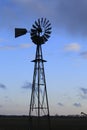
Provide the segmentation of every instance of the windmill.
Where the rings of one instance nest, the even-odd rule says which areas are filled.
[[[31,30],[29,31],[26,30],[28,29],[22,28],[15,28],[15,37],[18,37],[27,33],[28,32],[30,33],[30,36],[32,41],[36,46],[36,52],[35,59],[31,62],[34,62],[34,70],[33,77],[32,88],[30,104],[29,115],[30,119],[32,119],[32,118],[37,116],[38,118],[37,124],[38,130],[40,129],[40,130],[42,129],[40,125],[40,117],[45,116],[47,116],[49,120],[49,109],[48,98],[47,94],[46,81],[44,67],[44,62],[45,62],[47,61],[43,59],[42,50],[42,44],[46,44],[44,43],[47,42],[49,37],[50,37],[51,31],[51,23],[45,18],[39,18],[32,26]],[[30,130],[33,130],[34,128],[32,121],[30,124]]]

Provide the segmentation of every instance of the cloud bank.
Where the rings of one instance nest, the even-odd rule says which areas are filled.
[[[4,107],[2,106],[4,105],[0,105],[0,108]]]
[[[85,0],[52,0],[48,1],[44,0],[40,1],[42,0],[9,0],[7,1],[0,1],[1,8],[0,9],[0,16],[1,22],[0,20],[0,25],[1,29],[3,27],[5,28],[7,26],[11,27],[18,23],[23,23],[28,24],[31,20],[36,18],[39,17],[44,17],[44,16],[52,20],[53,26],[55,26],[57,30],[62,29],[64,29],[70,33],[74,34],[74,35],[78,34],[87,35],[87,1]]]
[[[64,28],[71,33],[76,34],[78,33],[79,34],[87,35],[87,1],[85,0],[57,0],[59,1],[55,1],[57,2],[56,11],[55,17],[56,17],[58,25],[61,29],[62,26]]]

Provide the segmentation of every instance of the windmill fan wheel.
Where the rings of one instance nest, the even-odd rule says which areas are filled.
[[[35,22],[32,26],[31,32],[30,33],[33,44],[34,43],[38,45],[39,44],[43,44],[47,41],[48,41],[49,36],[50,38],[51,30],[51,23],[48,22],[50,21],[45,18],[41,18],[36,21]]]

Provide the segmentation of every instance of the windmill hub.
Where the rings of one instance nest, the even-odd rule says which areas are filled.
[[[42,33],[42,30],[40,26],[37,30],[39,34]]]

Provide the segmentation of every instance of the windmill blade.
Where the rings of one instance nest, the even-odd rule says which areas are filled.
[[[37,29],[37,28],[33,23],[32,27],[35,29]]]
[[[49,36],[51,35],[45,34],[43,35],[47,38],[51,37]]]
[[[51,31],[45,31],[45,34],[51,34]]]
[[[45,17],[43,24],[43,28],[44,27],[46,23],[46,19]]]
[[[38,27],[39,27],[38,23],[36,22],[38,21],[35,21],[35,25]]]
[[[44,36],[43,35],[44,42],[48,41],[48,39]]]
[[[41,26],[40,21],[40,19],[38,19],[39,26]]]
[[[48,28],[45,30],[48,31],[52,29],[52,27]]]
[[[31,33],[31,37],[36,36],[36,33]]]
[[[25,34],[27,33],[27,30],[24,28],[15,28],[15,38]]]
[[[48,26],[49,21],[50,20],[47,20],[44,25],[46,27],[47,24]]]
[[[49,25],[48,23],[45,27],[47,28],[51,26],[50,22]]]
[[[41,27],[43,24],[43,18],[41,18]]]
[[[35,29],[31,29],[31,32],[34,33],[37,31]]]

